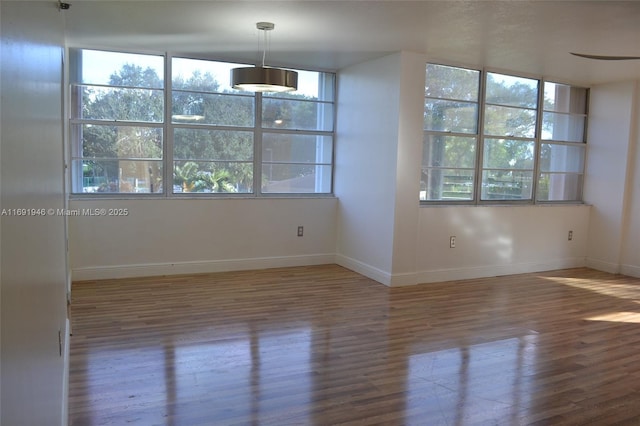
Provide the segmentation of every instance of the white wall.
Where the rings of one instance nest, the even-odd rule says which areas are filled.
[[[635,82],[635,95],[631,119],[630,144],[628,152],[628,162],[625,211],[623,226],[623,240],[621,258],[621,272],[625,274],[640,277],[640,146],[640,81]]]
[[[383,283],[389,283],[392,271],[394,228],[394,214],[396,199],[396,181],[400,103],[401,54],[397,53],[340,70],[338,81],[336,137],[335,194],[339,198],[338,211],[337,262]]]
[[[426,207],[421,209],[418,231],[417,272],[416,282],[434,282],[540,271],[585,266],[585,261],[590,207],[585,205],[558,205],[554,206],[534,206]],[[449,248],[450,236],[456,236],[456,248]],[[568,240],[569,230],[573,231],[573,240]]]
[[[587,264],[593,268],[614,273],[620,272],[623,241],[628,231],[625,226],[625,211],[628,207],[629,197],[632,191],[637,191],[637,187],[627,186],[627,179],[633,168],[633,139],[635,122],[633,118],[635,97],[637,97],[637,86],[635,82],[623,82],[596,86],[591,89],[590,100],[588,143],[588,157],[586,169],[584,198],[586,202],[593,205],[590,220]]]
[[[63,218],[54,215],[36,216],[14,216],[7,213],[1,217],[1,361],[1,407],[0,424],[8,426],[35,426],[66,425],[65,387],[67,355],[59,353],[59,335],[63,349],[67,347],[65,241]],[[63,207],[62,78],[63,15],[57,10],[55,2],[4,2],[0,3],[1,25],[1,148],[0,203],[5,212],[15,209],[56,209]]]
[[[420,207],[418,199],[422,150],[425,55],[402,52],[344,69],[340,72],[336,180],[336,194],[339,198],[338,219],[339,226],[337,262],[391,286],[585,266],[588,224],[590,207],[581,205],[534,206],[508,206]],[[457,236],[457,248],[449,249],[449,237]],[[572,241],[567,241],[570,229],[574,237]],[[396,121],[386,116],[398,117]]]
[[[108,200],[71,200],[70,210],[95,209],[127,209],[128,216],[69,216],[71,265],[74,281],[91,279],[206,272],[330,263],[334,262],[337,200],[333,198],[262,199]],[[297,226],[304,226],[304,237],[297,237]]]
[[[421,54],[402,52],[400,58],[401,63],[400,86],[400,97],[397,162],[396,169],[396,189],[394,227],[393,262],[391,284],[403,283],[407,274],[413,274],[416,270],[416,246],[419,236],[416,230],[418,225],[420,208],[419,199],[424,119],[424,93],[426,56]]]

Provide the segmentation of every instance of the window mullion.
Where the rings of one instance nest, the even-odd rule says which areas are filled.
[[[538,107],[536,117],[536,126],[534,146],[534,158],[532,182],[532,201],[535,205],[538,202],[537,197],[538,182],[539,178],[540,168],[541,143],[542,135],[542,129],[544,109],[544,80],[540,79],[538,82]]]
[[[477,146],[475,176],[476,185],[474,189],[474,204],[478,205],[481,201],[481,192],[483,183],[482,178],[484,147],[484,119],[486,104],[486,88],[487,72],[483,69],[481,73],[479,93],[478,124]]]
[[[254,142],[253,175],[254,194],[258,197],[262,196],[262,142],[263,138],[262,123],[262,103],[263,97],[262,93],[258,92],[255,95],[255,99],[254,103],[255,107],[254,116]]]
[[[172,85],[172,78],[171,55],[165,54],[165,91],[164,140],[163,152],[164,156],[163,161],[164,166],[163,169],[163,193],[164,197],[171,197],[173,194],[173,149],[174,143],[173,127],[171,119],[173,106]]]

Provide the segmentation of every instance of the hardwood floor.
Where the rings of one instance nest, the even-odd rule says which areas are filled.
[[[70,425],[422,425],[577,425],[640,424],[640,279],[581,269],[394,288],[389,288],[335,265],[211,274],[73,283],[70,382]]]

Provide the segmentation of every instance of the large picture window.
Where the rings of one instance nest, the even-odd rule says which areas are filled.
[[[209,195],[328,194],[332,192],[334,131],[334,74],[300,70],[298,91],[285,94],[253,93],[234,90],[229,85],[230,70],[241,65],[223,62],[159,55],[148,55],[80,49],[71,49],[70,73],[71,93],[71,126],[72,194],[133,196],[139,194],[176,197]]]
[[[588,89],[517,76],[428,63],[426,70],[423,153],[420,199],[422,203],[565,202],[581,201],[586,146],[585,135]]]

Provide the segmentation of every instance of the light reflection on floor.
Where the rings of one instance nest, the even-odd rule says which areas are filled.
[[[410,355],[407,382],[406,414],[413,420],[408,423],[419,425],[425,415],[424,405],[433,406],[433,412],[428,414],[431,424],[455,425],[491,422],[498,424],[517,424],[519,416],[529,408],[530,384],[526,377],[535,374],[537,335],[530,335],[520,337],[427,353]],[[417,417],[412,418],[411,413],[420,413]]]

